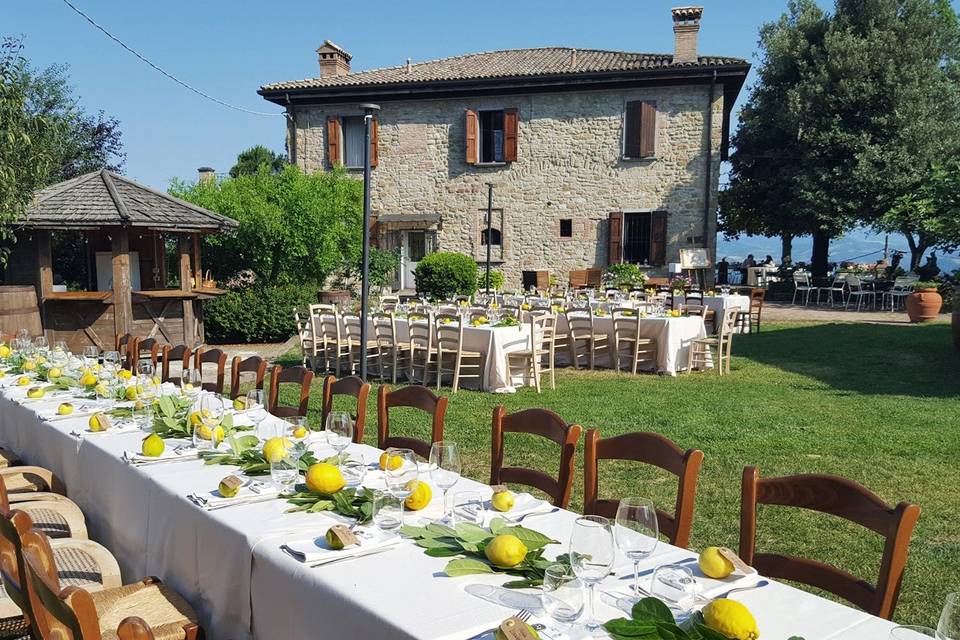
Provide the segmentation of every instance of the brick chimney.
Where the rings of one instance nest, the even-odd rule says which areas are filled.
[[[675,42],[675,49],[673,59],[673,63],[689,63],[698,61],[697,40],[703,11],[703,7],[681,7],[672,9],[672,15],[674,24]]]
[[[207,183],[215,181],[215,171],[213,168],[206,166],[198,168],[198,173],[200,183]]]
[[[337,76],[342,76],[350,73],[350,61],[352,56],[341,48],[329,40],[325,40],[323,44],[316,50],[318,55],[320,70],[320,77]]]

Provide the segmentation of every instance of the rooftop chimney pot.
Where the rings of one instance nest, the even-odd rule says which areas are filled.
[[[215,171],[212,167],[205,166],[197,169],[200,183],[209,183],[215,181]]]
[[[339,76],[348,75],[350,72],[350,63],[352,56],[330,40],[326,40],[317,50],[320,72],[320,77]]]
[[[691,7],[680,7],[672,9],[673,27],[675,35],[675,49],[673,59],[673,63],[689,63],[698,61],[698,50],[697,43],[703,11],[703,7]]]

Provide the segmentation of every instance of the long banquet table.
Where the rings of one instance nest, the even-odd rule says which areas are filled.
[[[506,578],[496,576],[447,577],[441,573],[447,559],[428,557],[408,540],[383,553],[320,568],[308,568],[279,551],[280,542],[323,534],[328,527],[342,520],[333,514],[284,513],[287,506],[281,499],[205,512],[186,499],[187,493],[212,489],[232,469],[191,460],[136,467],[124,463],[122,453],[139,449],[141,433],[110,433],[77,438],[71,432],[85,427],[85,416],[52,422],[38,419],[38,413],[51,414],[58,401],[18,403],[24,396],[22,389],[6,387],[0,397],[0,440],[29,463],[49,467],[65,481],[69,494],[85,512],[92,538],[104,543],[117,557],[126,581],[157,574],[195,606],[210,638],[313,639],[317,638],[466,639],[489,629],[520,608],[537,608],[536,591],[505,592],[499,605],[468,593],[479,585],[500,585]],[[883,636],[892,625],[862,612],[770,580],[769,585],[735,595],[756,614],[763,640],[782,640],[795,635],[811,640],[833,639],[870,640]],[[524,523],[562,542],[547,549],[554,554],[564,553],[575,513],[561,511],[527,519]],[[693,553],[662,543],[642,567],[645,573],[666,562],[695,562]],[[632,564],[621,556],[615,566],[615,575],[601,584],[603,591],[626,591],[632,579]],[[352,445],[350,453],[374,463],[380,452],[366,445]],[[598,609],[603,620],[624,615],[602,597]],[[471,480],[462,478],[453,491],[490,489]],[[437,498],[427,510],[408,516],[408,521],[438,515]],[[333,454],[321,440],[313,446],[319,455]],[[447,436],[457,440],[455,425]],[[366,477],[376,484],[376,471]],[[584,637],[581,629],[570,637]]]

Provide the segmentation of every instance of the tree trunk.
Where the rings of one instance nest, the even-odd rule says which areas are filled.
[[[904,233],[911,255],[909,271],[914,272],[918,269],[926,251],[929,247],[929,243],[920,235],[916,240],[911,233],[905,233]]]
[[[813,243],[811,261],[811,270],[814,277],[822,278],[826,277],[828,270],[828,260],[830,236],[827,232],[820,230],[813,233]]]
[[[783,234],[781,237],[781,264],[792,264],[792,244],[793,236],[789,234]]]

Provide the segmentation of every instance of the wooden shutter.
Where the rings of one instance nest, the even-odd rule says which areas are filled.
[[[478,161],[478,139],[479,125],[477,111],[466,109],[466,163],[475,165]]]
[[[504,109],[504,162],[513,162],[517,161],[519,112],[516,108]]]
[[[624,124],[624,143],[623,156],[626,158],[640,158],[640,144],[641,116],[642,108],[642,103],[638,101],[634,101],[626,103],[626,108]]]
[[[623,212],[609,212],[608,247],[608,264],[617,264],[622,262],[622,252],[623,230],[624,216]]]
[[[656,154],[656,127],[657,109],[656,102],[652,101],[642,101],[641,105],[639,147],[639,157],[644,158],[654,157]]]
[[[376,167],[378,163],[378,122],[376,118],[372,118],[371,121],[370,154],[370,163],[371,167]]]
[[[327,142],[327,157],[329,165],[332,167],[342,163],[340,149],[341,139],[340,122],[338,117],[328,117],[326,122]]]
[[[656,265],[662,265],[666,264],[667,231],[667,212],[663,211],[656,211],[651,214],[650,257],[651,264]]]

